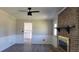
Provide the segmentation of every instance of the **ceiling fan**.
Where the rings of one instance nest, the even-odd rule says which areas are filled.
[[[33,9],[29,7],[28,10],[29,11],[23,10],[18,10],[21,12],[27,12],[28,17],[29,16],[32,16],[32,13],[39,13],[41,11],[34,11],[30,10]]]

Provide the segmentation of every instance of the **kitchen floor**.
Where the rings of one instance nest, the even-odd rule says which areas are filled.
[[[29,44],[14,44],[14,45],[4,50],[3,52],[59,52],[59,50],[58,50],[51,45],[46,44],[42,45],[44,44],[35,44],[29,45],[31,44],[27,45]]]

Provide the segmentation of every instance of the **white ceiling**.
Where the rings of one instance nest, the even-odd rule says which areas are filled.
[[[0,9],[1,9],[16,17],[16,19],[53,19],[58,12],[63,8],[61,7],[32,7],[32,10],[36,10],[41,11],[39,13],[35,13],[31,16],[27,16],[27,12],[21,12],[18,10],[26,10],[27,11],[28,10],[27,7],[1,7]]]

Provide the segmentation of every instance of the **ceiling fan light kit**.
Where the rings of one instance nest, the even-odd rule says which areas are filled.
[[[28,16],[32,16],[32,13],[30,12],[27,13]]]

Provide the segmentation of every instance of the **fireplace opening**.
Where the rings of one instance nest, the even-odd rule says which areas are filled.
[[[66,52],[67,50],[67,43],[63,42],[65,41],[59,40],[59,46],[65,50]]]
[[[69,38],[68,37],[58,36],[58,46],[65,51],[69,51]]]

